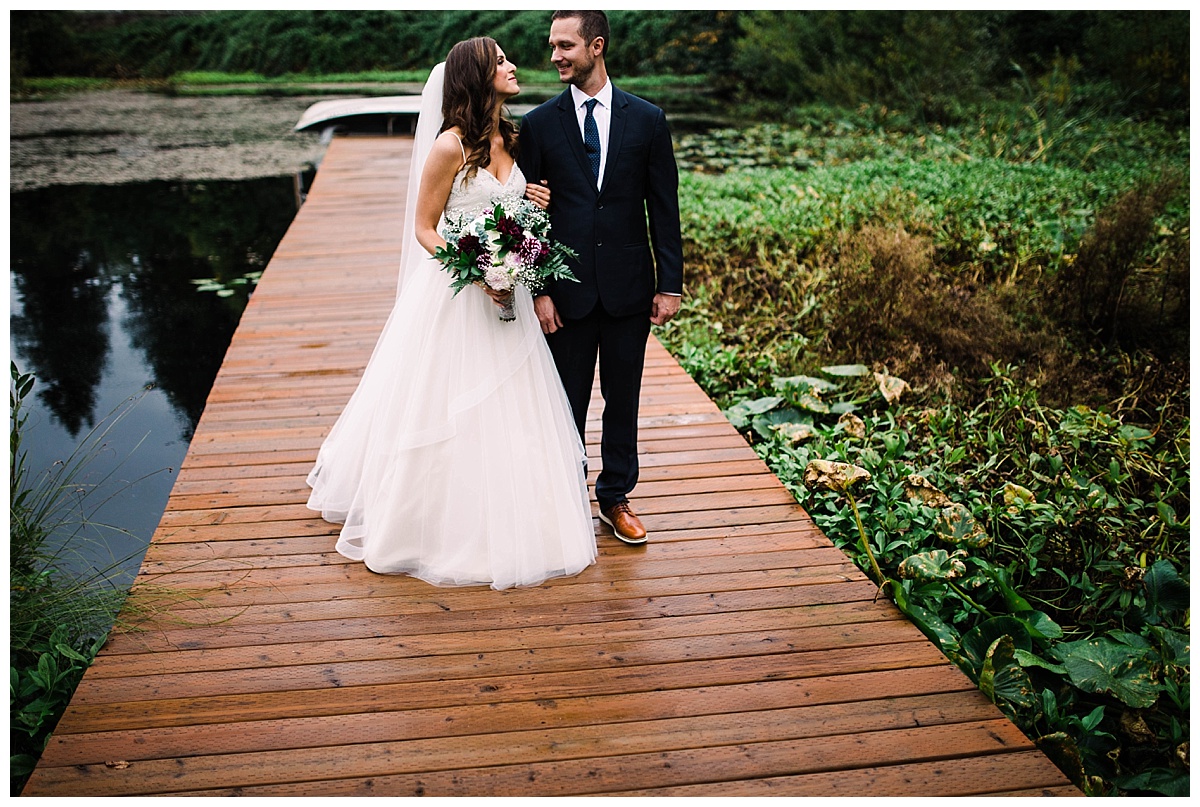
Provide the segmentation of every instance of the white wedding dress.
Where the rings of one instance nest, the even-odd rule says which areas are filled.
[[[330,521],[343,524],[336,550],[380,573],[407,573],[438,586],[488,584],[497,589],[534,585],[552,577],[577,574],[596,559],[596,543],[584,472],[584,449],[526,288],[516,288],[516,321],[500,321],[497,307],[481,289],[471,286],[452,297],[451,276],[422,251],[423,261],[408,260],[399,295],[358,386],[322,446],[307,483],[313,488],[307,505]],[[456,179],[446,207],[476,213],[490,207],[499,195],[523,195],[526,181],[516,165],[505,184],[483,168],[463,185],[464,170]]]

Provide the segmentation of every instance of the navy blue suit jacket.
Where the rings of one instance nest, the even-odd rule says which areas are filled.
[[[551,192],[551,237],[575,250],[580,259],[570,265],[580,282],[558,281],[546,288],[563,318],[577,319],[589,314],[598,300],[609,314],[620,317],[649,310],[655,292],[682,293],[683,265],[678,202],[678,174],[665,114],[658,107],[614,87],[607,161],[602,187],[597,190],[585,149],[570,89],[527,113],[521,125],[519,144],[519,164],[528,182],[547,181]]]

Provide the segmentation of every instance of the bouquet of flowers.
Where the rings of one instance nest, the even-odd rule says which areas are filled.
[[[499,291],[512,291],[518,283],[524,285],[532,292],[539,291],[549,279],[577,280],[566,264],[566,259],[577,257],[575,252],[564,245],[550,241],[550,216],[527,198],[511,196],[499,199],[491,209],[474,216],[465,212],[451,212],[447,216],[443,232],[447,245],[433,255],[454,278],[451,287],[456,294],[468,285],[480,284]],[[515,320],[512,293],[498,315],[505,321]]]

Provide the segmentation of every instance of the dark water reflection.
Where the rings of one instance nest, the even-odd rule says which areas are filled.
[[[106,448],[88,468],[99,480],[116,468],[113,500],[106,503],[98,519],[131,533],[99,553],[120,559],[144,547],[159,519],[168,494],[249,293],[241,285],[229,297],[198,290],[195,281],[213,277],[225,284],[263,269],[295,213],[293,179],[276,179],[195,183],[161,182],[111,186],[60,186],[11,194],[10,351],[20,370],[37,376],[25,442],[32,469],[46,468],[69,455],[75,445],[132,395],[141,398],[106,438]],[[134,556],[122,566],[135,571],[141,557]]]

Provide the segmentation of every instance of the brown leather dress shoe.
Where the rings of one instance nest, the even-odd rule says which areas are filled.
[[[600,519],[612,527],[615,535],[618,539],[628,544],[644,544],[647,540],[647,533],[642,523],[629,507],[628,502],[623,502],[600,512]]]

